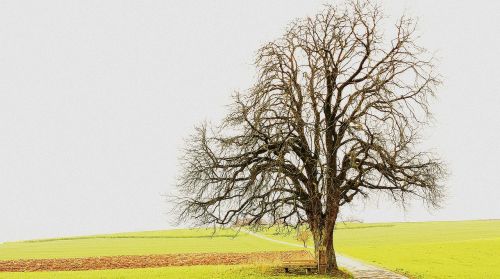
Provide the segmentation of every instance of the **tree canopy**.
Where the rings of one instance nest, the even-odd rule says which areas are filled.
[[[400,202],[411,196],[421,198],[432,205],[437,205],[442,197],[442,181],[446,173],[443,164],[437,156],[429,152],[418,150],[419,133],[430,117],[429,98],[433,96],[440,81],[434,70],[433,58],[417,43],[415,19],[403,16],[399,19],[391,33],[383,34],[380,23],[383,17],[380,7],[368,1],[352,1],[343,6],[327,6],[324,11],[314,16],[294,21],[280,38],[266,44],[258,51],[255,64],[258,71],[258,77],[253,87],[235,95],[229,112],[219,125],[201,124],[188,141],[182,161],[183,170],[178,182],[183,198],[180,203],[181,218],[195,219],[204,224],[230,225],[243,219],[254,225],[264,220],[268,223],[295,226],[306,223],[312,231],[317,253],[325,246],[329,270],[336,268],[331,235],[341,206],[350,203],[358,197],[368,198],[374,192],[384,192]]]

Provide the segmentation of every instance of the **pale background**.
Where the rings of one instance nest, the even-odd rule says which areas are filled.
[[[158,229],[169,228],[169,208],[162,195],[172,190],[177,172],[177,161],[184,139],[200,121],[219,119],[224,113],[232,91],[249,87],[254,77],[253,59],[256,49],[264,43],[278,37],[291,19],[315,14],[327,1],[76,1],[12,1],[0,1],[0,241],[97,233]],[[354,208],[343,215],[353,214],[367,221],[407,221],[500,218],[499,148],[500,136],[500,95],[498,91],[500,52],[500,1],[421,1],[381,1],[388,15],[396,16],[405,11],[420,18],[421,44],[434,51],[441,60],[440,69],[445,81],[433,106],[436,121],[426,132],[425,146],[431,147],[449,163],[448,198],[441,210],[430,212],[418,202],[405,211],[383,199]],[[392,27],[392,18],[388,18],[387,28]]]

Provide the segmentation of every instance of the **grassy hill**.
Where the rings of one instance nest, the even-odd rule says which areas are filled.
[[[398,271],[403,271],[417,278],[500,278],[500,220],[494,221],[440,222],[385,224],[394,226],[361,229],[339,230],[337,235],[338,250],[347,255],[362,259]]]
[[[126,233],[77,237],[48,239],[18,242],[9,242],[0,244],[0,260],[35,258],[70,258],[123,255],[137,255],[181,253],[224,252],[249,252],[272,251],[282,251],[299,249],[256,238],[244,233],[239,233],[231,229],[220,229],[216,231],[212,229],[181,229],[177,230],[157,231]]]
[[[363,260],[370,263],[390,269],[394,271],[407,274],[414,278],[500,278],[500,220],[479,220],[475,221],[433,222],[398,223],[358,224],[339,224],[334,235],[336,250],[344,255]],[[276,235],[272,229],[264,233],[271,237],[293,241],[293,236]]]
[[[278,251],[300,250],[300,249],[260,239],[253,236],[230,229],[220,229],[215,232],[211,229],[180,229],[176,230],[123,233],[78,237],[47,239],[17,242],[9,242],[0,244],[0,260],[79,258],[107,256],[194,253],[220,253]],[[274,275],[272,270],[265,263],[254,265],[235,265],[231,266],[221,265],[181,266],[158,268],[124,269],[83,271],[32,272],[26,273],[0,272],[0,279],[9,278],[119,278],[196,278],[254,279],[267,278],[271,275],[277,279],[289,277]],[[300,276],[300,278],[307,278],[311,276]]]
[[[485,221],[363,224],[340,224],[335,233],[335,242],[337,251],[345,255],[407,274],[414,278],[500,278],[500,220]],[[268,241],[243,233],[236,234],[232,229],[219,230],[214,234],[212,229],[191,229],[117,234],[4,243],[0,245],[0,260],[36,258],[71,258],[122,255],[139,255],[177,253],[223,252],[252,252],[293,250],[298,248]],[[271,275],[260,267],[238,266],[200,266],[120,270],[17,273],[0,273],[0,278],[154,278],[160,277],[171,278],[265,278],[283,278],[275,275]],[[275,229],[260,231],[269,237],[295,243],[294,233],[277,233]]]

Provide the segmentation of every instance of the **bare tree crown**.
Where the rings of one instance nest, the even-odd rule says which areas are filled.
[[[383,16],[379,8],[368,1],[352,1],[344,7],[328,6],[316,16],[295,21],[282,37],[263,46],[258,52],[256,62],[258,78],[254,86],[246,92],[235,94],[231,110],[219,126],[200,125],[187,145],[182,162],[183,170],[178,182],[179,189],[185,198],[181,201],[182,218],[194,218],[202,223],[230,224],[242,219],[257,223],[262,219],[275,223],[295,225],[319,220],[317,226],[324,227],[332,218],[334,223],[339,207],[351,202],[357,196],[367,197],[375,191],[386,192],[399,201],[408,196],[417,196],[436,206],[442,194],[441,180],[445,174],[444,166],[437,157],[430,153],[417,151],[419,131],[429,117],[429,97],[433,96],[439,81],[433,70],[432,60],[423,48],[416,44],[414,19],[403,17],[396,23],[392,37],[383,35],[380,24]]]

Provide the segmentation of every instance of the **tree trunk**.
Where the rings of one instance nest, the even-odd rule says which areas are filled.
[[[338,271],[338,266],[337,264],[335,252],[333,244],[333,227],[331,230],[325,231],[323,242],[323,244],[326,248],[326,252],[325,254],[327,266],[326,267],[326,271],[327,273],[331,273],[335,271]]]
[[[333,225],[329,226],[319,227],[315,226],[311,226],[314,240],[315,250],[315,254],[316,260],[318,264],[318,271],[320,274],[331,273],[337,271],[338,269],[333,242],[333,230],[335,222],[333,220]]]

